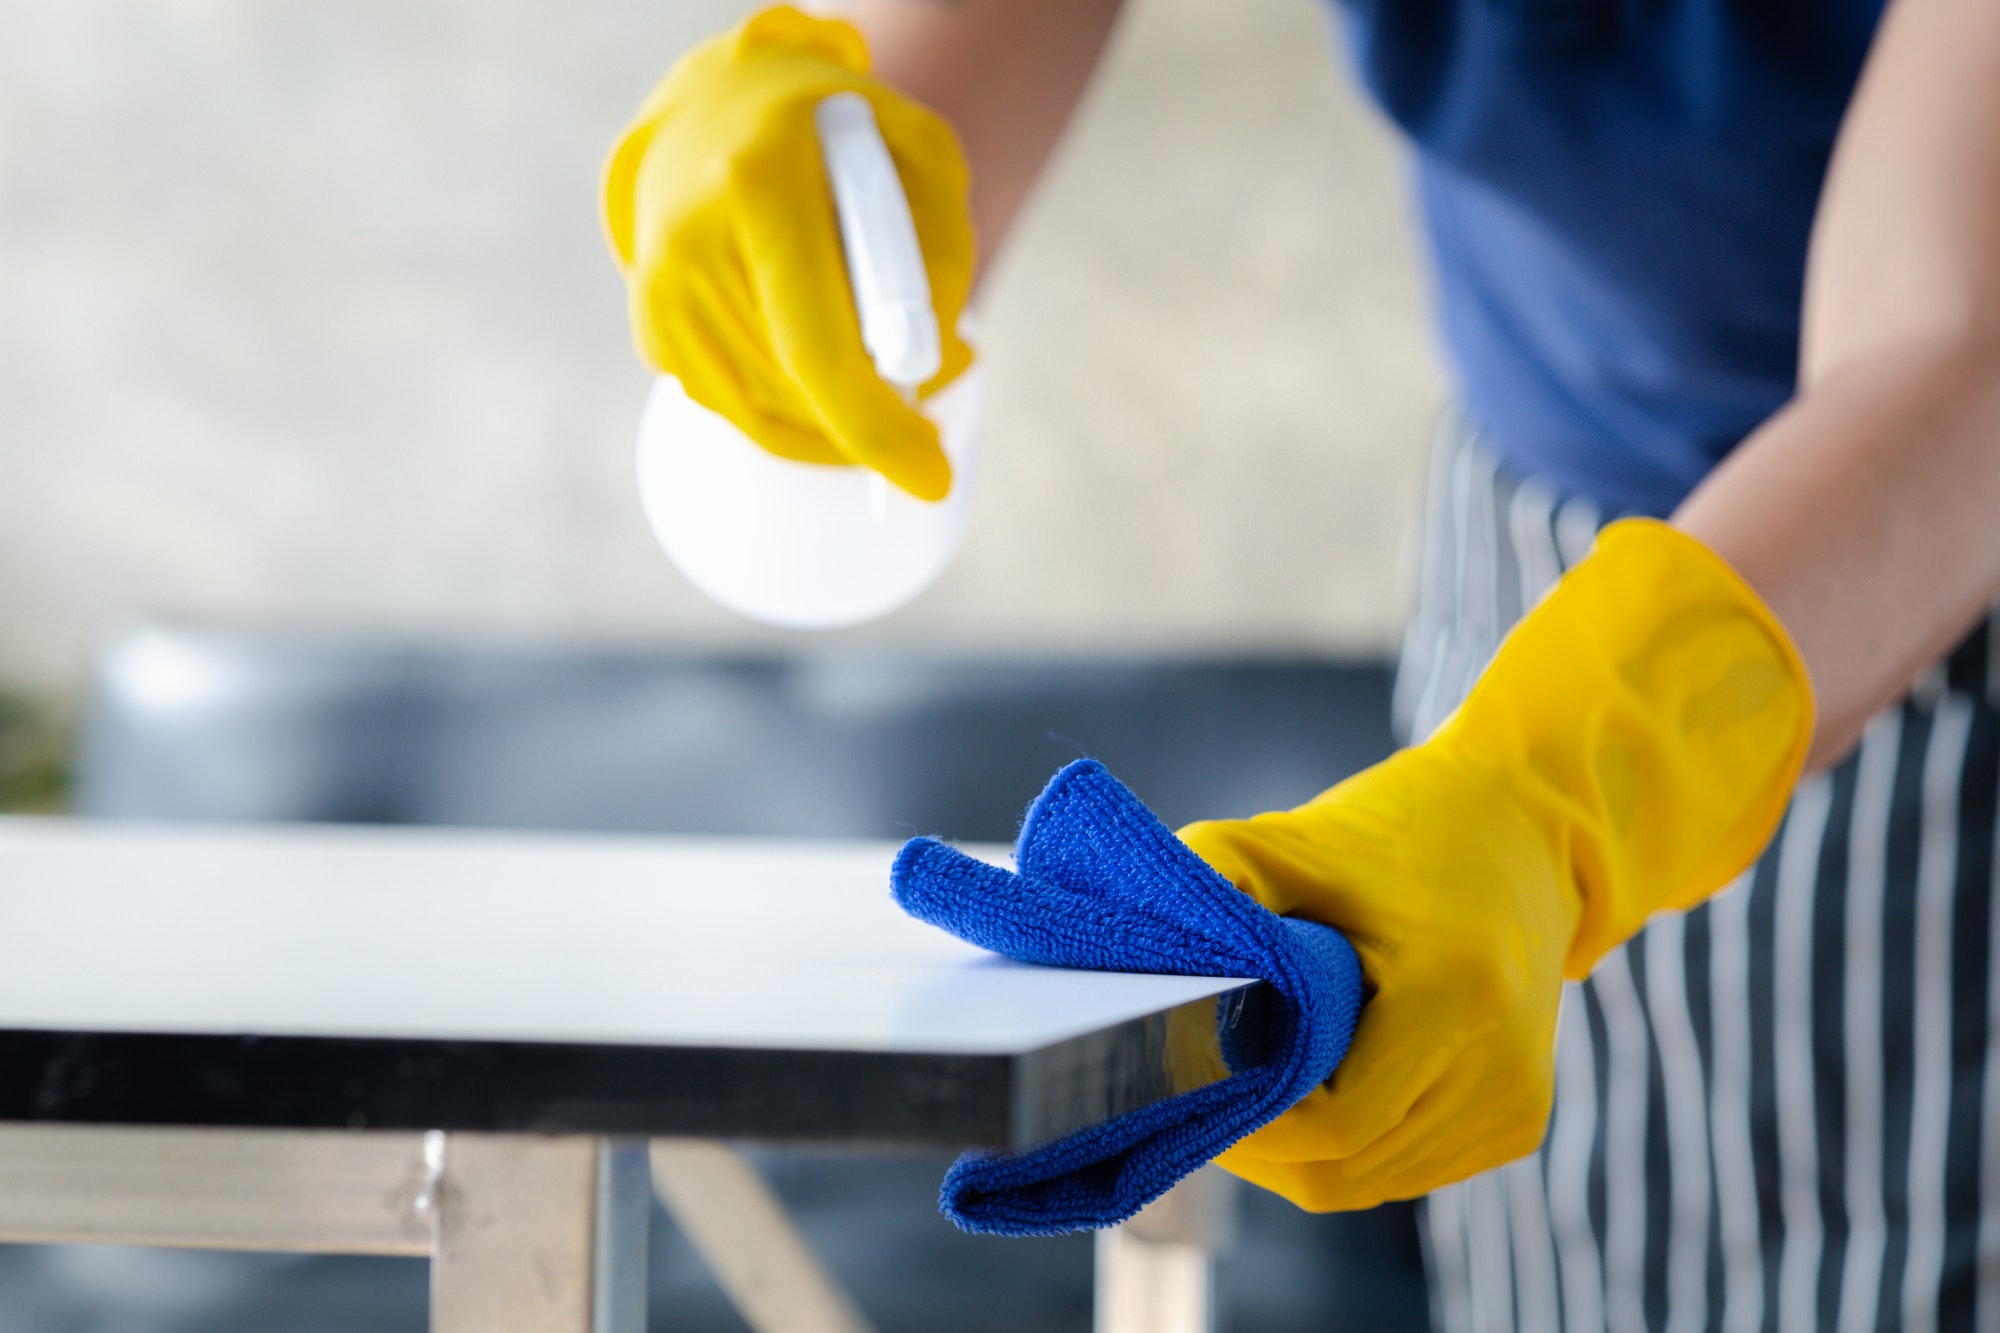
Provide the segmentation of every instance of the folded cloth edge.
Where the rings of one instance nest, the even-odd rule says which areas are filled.
[[[1365,992],[1359,959],[1339,932],[1312,922],[1277,917],[1207,866],[1099,763],[1079,759],[1053,777],[1024,820],[1013,873],[975,860],[934,839],[912,839],[897,855],[891,889],[904,910],[973,943],[1028,963],[1206,976],[1255,976],[1277,993],[1270,1060],[1211,1085],[1118,1116],[1068,1136],[1016,1152],[973,1151],[957,1160],[941,1186],[940,1209],[964,1230],[991,1234],[1046,1235],[1110,1226],[1127,1219],[1191,1171],[1277,1116],[1331,1075],[1350,1043]],[[1058,927],[1080,921],[1091,928],[1082,939]]]

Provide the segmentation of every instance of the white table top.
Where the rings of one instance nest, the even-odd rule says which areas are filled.
[[[151,826],[54,819],[0,818],[0,1030],[398,1038],[843,1051],[1012,1055],[1154,1014],[1240,985],[1226,980],[1078,972],[1012,964],[904,916],[887,894],[893,844],[551,835],[359,827]]]

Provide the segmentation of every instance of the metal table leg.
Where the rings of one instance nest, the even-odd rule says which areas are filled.
[[[520,1135],[451,1134],[426,1136],[429,1195],[418,1202],[435,1218],[431,1306],[431,1333],[643,1333],[646,1321],[646,1256],[651,1197],[644,1142]]]
[[[661,1199],[744,1320],[758,1333],[872,1333],[872,1326],[812,1251],[761,1174],[739,1152],[712,1140],[656,1140],[652,1146],[652,1171]]]
[[[1221,1321],[1215,1261],[1233,1244],[1235,1231],[1235,1180],[1211,1165],[1189,1177],[1123,1225],[1097,1233],[1095,1333],[1215,1333]]]

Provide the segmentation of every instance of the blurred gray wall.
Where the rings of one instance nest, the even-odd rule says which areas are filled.
[[[677,577],[646,534],[630,478],[633,433],[648,381],[627,346],[620,290],[596,229],[598,161],[626,114],[681,49],[745,8],[727,0],[62,0],[0,0],[0,687],[73,690],[93,635],[136,613],[513,639],[763,646],[780,642],[707,605]],[[920,603],[842,641],[1021,650],[1381,651],[1397,631],[1426,429],[1438,403],[1393,147],[1348,90],[1316,0],[1133,0],[1107,69],[987,293],[991,397],[981,509],[959,564]]]

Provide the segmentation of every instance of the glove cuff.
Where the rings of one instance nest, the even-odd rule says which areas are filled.
[[[833,62],[856,74],[870,73],[871,57],[863,34],[853,23],[841,18],[810,15],[790,5],[779,4],[753,14],[731,33],[739,53],[748,53],[765,46],[798,53],[808,53]]]
[[[1574,879],[1581,911],[1564,970],[1572,978],[1586,975],[1599,957],[1638,931],[1652,911],[1690,907],[1725,886],[1755,860],[1781,821],[1813,736],[1814,704],[1809,674],[1786,629],[1738,573],[1700,541],[1662,522],[1633,518],[1606,527],[1595,548],[1508,637],[1467,700],[1433,739],[1473,762],[1500,766]]]

